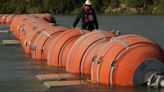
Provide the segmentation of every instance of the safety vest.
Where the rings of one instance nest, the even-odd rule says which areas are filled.
[[[85,12],[83,19],[84,23],[87,23],[95,21],[94,20],[93,14],[93,10],[89,8],[91,7],[88,6],[84,6],[83,8]]]

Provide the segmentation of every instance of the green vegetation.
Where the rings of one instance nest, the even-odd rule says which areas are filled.
[[[61,14],[76,14],[81,8],[85,0],[0,0],[0,12],[1,14],[6,13],[42,13]],[[98,13],[107,14],[146,14],[164,14],[164,0],[92,0],[93,6],[96,10]]]

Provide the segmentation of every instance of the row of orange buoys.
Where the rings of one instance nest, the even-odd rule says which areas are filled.
[[[44,63],[50,66],[61,67],[65,68],[67,72],[74,74],[81,75],[86,76],[84,75],[89,75],[91,80],[97,83],[108,85],[128,86],[141,85],[145,83],[151,74],[155,73],[164,73],[164,56],[162,48],[158,44],[151,40],[147,38],[140,35],[131,34],[127,35],[121,35],[119,36],[109,31],[100,30],[96,30],[91,32],[87,30],[82,30],[78,28],[72,29],[74,28],[68,28],[61,26],[54,26],[50,25],[50,22],[55,22],[54,18],[49,14],[24,14],[20,15],[12,14],[0,14],[0,24],[5,24],[9,26],[11,32],[15,35],[17,39],[19,39],[26,55],[34,57],[36,63]]]

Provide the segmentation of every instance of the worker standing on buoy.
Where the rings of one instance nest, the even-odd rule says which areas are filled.
[[[76,18],[73,24],[74,29],[75,28],[80,19],[81,17],[82,19],[82,29],[84,29],[92,31],[94,29],[98,29],[98,23],[95,11],[92,7],[92,2],[91,4],[90,0],[86,0],[85,3],[85,4],[82,9],[81,11]]]

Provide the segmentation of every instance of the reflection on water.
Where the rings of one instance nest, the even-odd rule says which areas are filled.
[[[47,90],[47,92],[60,92],[58,91],[63,92],[163,92],[164,90],[160,88],[161,89],[155,88],[150,88],[145,86],[143,87],[107,87],[100,85],[97,86],[93,85],[88,85],[90,86],[86,85],[88,86],[78,86],[66,87],[54,88],[50,90]]]

